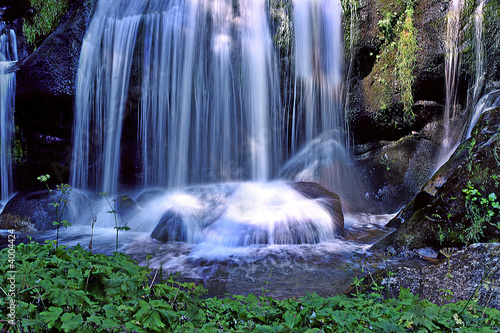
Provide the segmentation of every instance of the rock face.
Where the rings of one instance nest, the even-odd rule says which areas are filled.
[[[389,278],[385,277],[380,284],[389,289],[389,296],[397,296],[401,288],[409,288],[413,294],[417,294],[423,299],[427,299],[436,304],[447,303],[477,298],[480,305],[500,309],[500,243],[485,244],[481,243],[476,243],[463,250],[456,252],[450,257],[449,262],[445,260],[439,264],[418,268],[399,267],[389,269],[394,275]],[[443,290],[449,290],[453,293],[450,300],[443,299],[444,294]],[[448,279],[448,274],[452,276]]]
[[[372,249],[381,250],[392,248],[399,250],[412,249],[426,247],[441,248],[446,247],[461,246],[475,242],[494,241],[500,239],[499,184],[500,164],[500,108],[496,108],[483,114],[473,131],[472,137],[459,146],[452,157],[432,178],[423,188],[412,202],[405,207],[387,226],[398,227],[396,231],[374,245]]]
[[[396,141],[380,141],[354,146],[355,161],[359,170],[359,174],[363,176],[364,182],[367,186],[365,195],[368,205],[368,210],[375,213],[395,212],[407,203],[412,200],[428,179],[432,176],[441,144],[440,143],[441,127],[439,122],[434,122],[429,124],[419,132],[415,132]]]
[[[73,99],[76,83],[76,75],[78,67],[80,50],[84,34],[89,23],[97,0],[79,0],[71,2],[70,9],[62,19],[56,30],[46,39],[40,47],[33,52],[26,46],[25,39],[22,35],[21,22],[17,23],[17,30],[20,59],[13,69],[16,73],[16,105],[15,122],[19,130],[16,134],[16,138],[22,148],[22,155],[16,169],[16,180],[17,190],[26,190],[36,183],[36,177],[42,174],[49,173],[58,177],[60,182],[67,181],[69,164],[71,157],[71,134],[73,115]]]

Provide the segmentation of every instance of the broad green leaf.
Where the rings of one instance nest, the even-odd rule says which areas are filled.
[[[82,325],[83,321],[83,317],[79,314],[75,315],[74,313],[64,313],[61,318],[62,324],[61,328],[66,332],[68,332],[74,330]]]
[[[40,313],[40,316],[43,321],[47,324],[48,328],[51,328],[55,326],[56,322],[60,317],[63,312],[63,309],[59,307],[49,307],[48,311],[44,311]]]

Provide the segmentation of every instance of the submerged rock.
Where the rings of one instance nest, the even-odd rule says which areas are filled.
[[[271,183],[267,184],[247,183],[202,186],[189,189],[182,193],[165,197],[157,203],[168,208],[153,231],[151,237],[163,242],[172,241],[179,241],[191,243],[207,242],[215,245],[235,247],[265,244],[312,244],[332,240],[343,231],[344,221],[340,199],[336,194],[328,191],[318,184],[314,183],[299,182],[297,183]]]

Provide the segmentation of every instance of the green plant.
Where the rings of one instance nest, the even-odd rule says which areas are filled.
[[[116,252],[111,256],[92,253],[80,246],[69,248],[62,246],[55,248],[53,242],[42,244],[28,243],[15,246],[17,278],[15,282],[16,322],[12,325],[0,320],[0,332],[214,332],[435,332],[453,332],[461,330],[471,332],[494,332],[500,330],[500,310],[480,307],[470,309],[465,301],[443,305],[441,312],[439,306],[410,293],[408,289],[401,289],[398,298],[384,299],[378,294],[360,294],[352,299],[341,295],[325,298],[312,293],[298,299],[277,300],[267,295],[264,302],[254,295],[234,295],[221,299],[204,297],[204,289],[192,283],[178,283],[171,275],[164,283],[156,284],[149,283],[150,268],[138,265],[126,255]],[[0,286],[6,285],[9,266],[0,264]],[[6,297],[0,297],[0,316],[6,319]],[[9,250],[4,248],[0,253],[0,262],[7,262]]]
[[[437,290],[443,292],[443,294],[441,297],[440,307],[439,314],[440,314],[444,300],[445,300],[449,301],[453,295],[453,292],[449,289],[448,288],[449,279],[454,277],[451,274],[450,258],[453,254],[455,251],[455,249],[450,248],[446,248],[439,251],[446,257],[447,261],[447,274],[445,275],[446,279],[446,283],[444,289]]]
[[[487,198],[483,197],[480,191],[476,189],[473,183],[469,181],[466,188],[461,191],[465,194],[466,216],[471,222],[471,226],[465,229],[462,237],[467,245],[471,242],[478,242],[483,234],[484,230],[488,224],[492,225],[500,229],[500,223],[494,224],[491,220],[500,213],[500,203],[495,193],[490,193]]]
[[[130,198],[124,196],[120,197],[120,203],[118,203],[118,201],[116,197],[110,200],[108,197],[106,192],[101,192],[100,195],[104,196],[111,210],[107,213],[113,214],[115,226],[114,228],[116,231],[116,252],[118,252],[118,247],[119,231],[125,231],[132,230],[126,224],[124,225],[119,225],[118,218],[118,214],[124,202]]]
[[[37,48],[41,43],[42,39],[54,31],[61,18],[67,11],[69,7],[69,0],[29,0],[32,15],[24,19],[23,26],[23,31],[28,43]]]
[[[51,175],[45,174],[47,175],[42,175],[36,178],[41,182],[44,183],[48,190],[50,194],[52,201],[49,205],[53,206],[55,210],[55,221],[51,222],[56,226],[56,240],[55,245],[57,248],[59,241],[59,232],[61,224],[66,228],[71,225],[68,221],[63,219],[63,216],[66,208],[69,203],[69,195],[72,190],[68,184],[64,184],[56,185],[56,189],[60,192],[60,196],[57,199],[54,195],[53,190],[49,186],[47,182]]]

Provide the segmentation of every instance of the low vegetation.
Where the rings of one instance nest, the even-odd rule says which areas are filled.
[[[28,43],[34,47],[38,47],[49,34],[54,31],[63,16],[69,8],[69,0],[29,0],[30,11],[31,15],[27,15],[24,19],[23,26],[23,31]]]
[[[0,332],[196,332],[396,332],[449,332],[453,331],[482,332],[494,332],[500,330],[500,310],[481,307],[474,303],[461,302],[439,306],[418,298],[407,290],[402,290],[398,298],[385,299],[378,288],[373,294],[358,294],[353,297],[339,296],[324,298],[313,294],[296,299],[276,300],[268,296],[264,287],[261,295],[231,296],[223,299],[205,298],[203,288],[192,283],[178,283],[171,277],[158,284],[151,283],[152,269],[138,265],[126,255],[116,252],[111,256],[94,254],[80,246],[69,248],[62,246],[54,247],[54,241],[43,244],[33,242],[10,247],[0,251],[0,261],[7,264],[0,266],[0,283],[3,295],[0,299]],[[15,303],[15,320],[8,307],[12,299]]]

